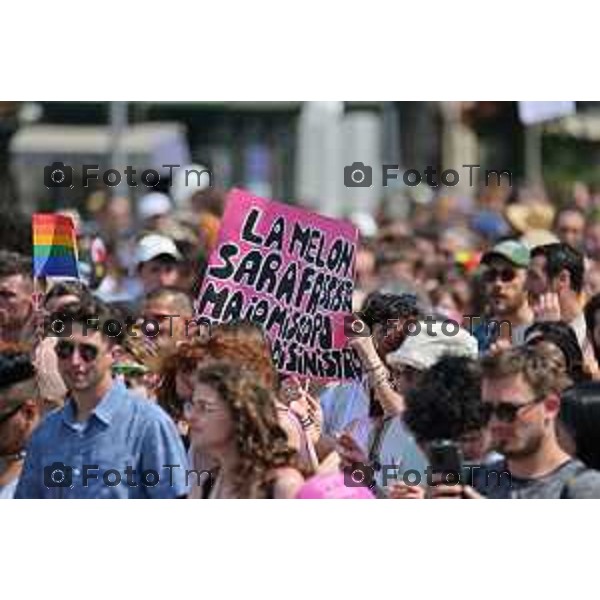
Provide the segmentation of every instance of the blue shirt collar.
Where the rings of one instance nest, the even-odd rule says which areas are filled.
[[[92,412],[91,415],[97,418],[106,425],[110,425],[116,414],[122,405],[123,396],[127,393],[127,389],[123,382],[116,380]],[[63,410],[63,419],[67,425],[76,427],[81,425],[76,419],[75,403],[73,399],[69,398]]]

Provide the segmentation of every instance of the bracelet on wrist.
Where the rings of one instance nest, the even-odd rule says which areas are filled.
[[[379,386],[385,383],[389,383],[389,376],[387,372],[386,370],[386,372],[382,372],[375,375],[371,377],[370,378],[371,385],[375,387]]]
[[[308,416],[302,418],[300,418],[299,421],[303,429],[307,429],[312,425],[314,421],[313,421],[312,417]]]

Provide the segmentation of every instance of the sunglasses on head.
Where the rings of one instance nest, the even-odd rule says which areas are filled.
[[[77,348],[80,356],[83,361],[89,363],[94,361],[98,357],[99,349],[95,346],[91,344],[75,344],[74,342],[67,340],[59,340],[55,347],[55,352],[58,358],[63,360],[71,358]]]
[[[508,283],[514,280],[516,276],[516,270],[510,267],[506,267],[504,268],[490,268],[486,270],[483,276],[486,282],[494,282],[498,279],[504,283]]]
[[[482,410],[483,422],[488,423],[491,419],[493,415],[498,420],[505,423],[511,423],[515,421],[520,411],[525,408],[541,402],[545,399],[545,396],[534,399],[524,404],[516,404],[505,402],[487,402],[483,404]]]

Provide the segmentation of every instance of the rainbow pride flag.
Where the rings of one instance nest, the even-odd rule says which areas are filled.
[[[32,219],[34,267],[34,277],[60,277],[79,278],[76,236],[73,220],[69,216],[49,213],[35,213]]]

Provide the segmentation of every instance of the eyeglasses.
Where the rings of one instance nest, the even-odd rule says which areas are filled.
[[[80,357],[85,362],[90,363],[96,360],[100,350],[95,346],[91,344],[76,344],[68,340],[59,340],[55,347],[55,353],[59,359],[64,360],[71,358],[74,353],[76,348],[78,349]]]
[[[506,423],[510,423],[514,422],[520,412],[525,408],[541,402],[546,398],[543,395],[523,404],[516,404],[505,402],[484,402],[482,409],[482,415],[485,423],[488,423],[493,415],[500,421]]]
[[[209,403],[201,400],[197,401],[186,400],[183,404],[183,410],[185,415],[188,416],[194,411],[198,413],[208,414],[212,414],[220,412],[221,408],[213,403]]]
[[[493,268],[487,269],[483,275],[483,280],[489,283],[495,282],[498,279],[504,283],[508,283],[513,281],[516,276],[516,271],[509,267],[504,268],[498,268],[500,269]]]

